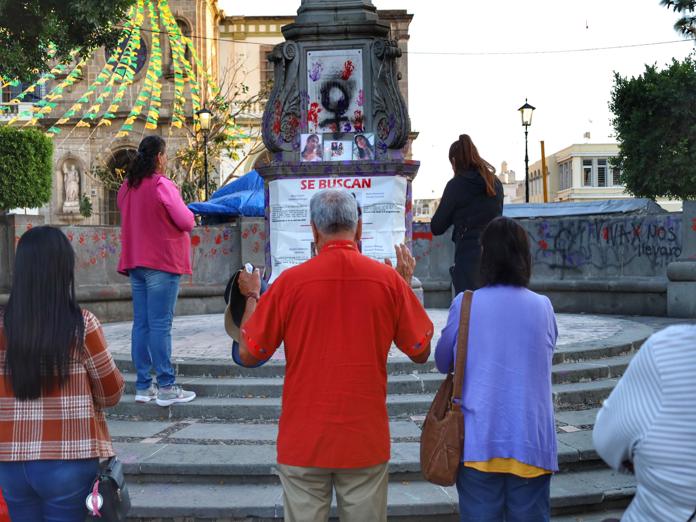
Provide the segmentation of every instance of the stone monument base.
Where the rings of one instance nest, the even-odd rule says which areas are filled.
[[[667,272],[669,280],[667,291],[668,316],[672,317],[691,318],[696,318],[696,261],[677,261],[668,265]]]

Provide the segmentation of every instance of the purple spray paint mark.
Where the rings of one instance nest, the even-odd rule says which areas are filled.
[[[312,65],[309,75],[310,79],[314,82],[318,81],[321,77],[321,76],[323,69],[323,64],[320,62],[314,62]]]

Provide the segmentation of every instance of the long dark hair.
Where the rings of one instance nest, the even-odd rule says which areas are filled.
[[[474,169],[478,171],[484,180],[486,187],[486,192],[489,197],[496,197],[495,178],[495,168],[488,162],[479,156],[478,151],[469,135],[463,134],[450,146],[448,158],[450,162],[454,162],[455,173],[458,174],[464,171]]]
[[[372,146],[366,136],[362,134],[357,134],[354,139],[355,148],[357,149],[357,155],[359,159],[374,159],[374,150]],[[364,142],[365,142],[367,151],[364,149],[358,146],[358,138],[363,138]]]
[[[482,254],[481,261],[481,277],[483,286],[498,285],[507,285],[523,287],[527,287],[531,276],[531,259],[529,239],[527,233],[524,228],[512,219],[505,217],[498,217],[491,221],[483,231],[481,237]]]
[[[16,251],[11,293],[4,313],[4,327],[6,342],[6,359],[5,364],[6,378],[10,382],[15,398],[22,400],[39,398],[42,394],[64,384],[67,380],[69,363],[83,348],[85,326],[81,310],[76,301],[74,283],[75,253],[67,238],[59,229],[47,226],[40,226],[27,231],[19,240]]]
[[[137,153],[130,166],[127,173],[127,179],[129,187],[133,188],[137,188],[144,178],[150,177],[155,171],[157,167],[157,156],[166,150],[166,142],[160,136],[154,135],[149,135],[140,142]]]

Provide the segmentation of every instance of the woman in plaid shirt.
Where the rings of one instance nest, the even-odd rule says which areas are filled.
[[[7,502],[13,522],[83,522],[86,516],[85,499],[98,470],[99,459],[114,456],[113,449],[102,409],[117,404],[123,392],[124,381],[107,349],[101,326],[94,315],[80,308],[75,299],[74,280],[75,254],[67,238],[56,228],[42,226],[26,231],[17,246],[11,294],[7,306],[0,309],[0,486]]]

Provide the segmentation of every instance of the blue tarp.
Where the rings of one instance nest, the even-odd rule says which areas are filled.
[[[207,202],[197,202],[189,204],[188,208],[196,214],[204,216],[249,216],[264,217],[264,185],[263,180],[255,170],[253,170],[236,180],[215,191]]]
[[[504,205],[503,215],[512,218],[559,217],[568,216],[620,213],[639,214],[659,214],[667,212],[653,201],[648,199],[631,198],[619,200],[605,200],[581,202],[568,202],[513,204]]]

